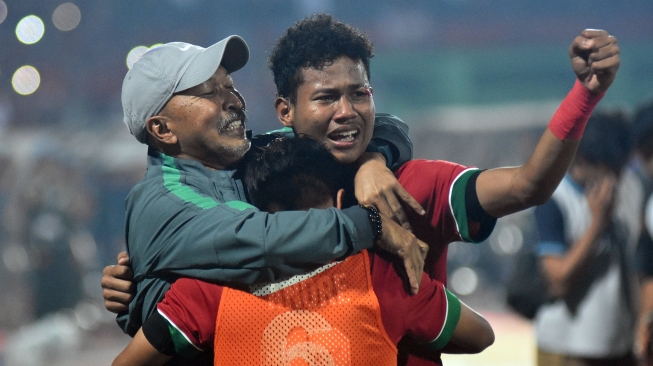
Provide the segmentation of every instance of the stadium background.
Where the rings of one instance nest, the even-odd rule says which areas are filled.
[[[574,82],[567,54],[568,45],[584,28],[603,28],[618,37],[622,51],[622,63],[618,78],[599,107],[629,110],[653,96],[653,3],[649,0],[612,1],[608,0],[547,1],[423,0],[400,2],[385,0],[247,0],[231,1],[185,0],[102,1],[0,0],[0,293],[0,365],[81,364],[108,364],[128,339],[120,334],[111,317],[102,307],[99,279],[102,267],[115,262],[115,254],[123,248],[123,200],[130,187],[141,178],[145,164],[145,148],[133,139],[122,122],[119,89],[129,61],[146,47],[170,41],[183,41],[207,46],[233,33],[243,36],[252,50],[249,65],[233,75],[236,85],[248,102],[249,128],[258,134],[279,127],[272,108],[274,88],[265,60],[277,37],[292,23],[314,12],[326,12],[367,32],[376,46],[370,69],[377,110],[397,114],[410,126],[416,157],[450,160],[483,168],[523,163],[556,107]],[[505,282],[512,272],[515,253],[533,243],[532,225],[528,211],[502,219],[490,239],[481,245],[452,244],[449,257],[449,288],[489,318],[497,333],[497,343],[481,355],[447,357],[447,365],[530,365],[533,346],[529,323],[511,313],[505,304]]]

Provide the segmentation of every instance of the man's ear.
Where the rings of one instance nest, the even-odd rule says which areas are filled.
[[[284,126],[289,127],[293,127],[294,115],[294,106],[290,102],[289,98],[277,97],[275,100],[275,108],[277,113],[277,117]]]
[[[345,190],[341,188],[341,189],[338,190],[336,194],[336,206],[338,209],[342,209],[342,203],[345,191]]]
[[[149,117],[149,119],[146,122],[146,128],[151,137],[156,141],[168,145],[173,145],[178,143],[177,137],[172,130],[169,129],[167,122],[167,118],[160,115]]]

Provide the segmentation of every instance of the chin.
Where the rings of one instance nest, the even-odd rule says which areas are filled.
[[[241,154],[241,158],[251,147],[251,141],[247,139],[245,139],[241,145],[237,148],[235,149]]]
[[[349,164],[353,163],[357,160],[360,155],[361,154],[356,154],[352,152],[335,152],[333,154],[337,161],[342,164]]]
[[[251,143],[248,139],[242,142],[242,143],[225,146],[224,145],[219,147],[218,150],[222,156],[228,157],[228,160],[238,160],[242,159],[245,154],[251,147]]]

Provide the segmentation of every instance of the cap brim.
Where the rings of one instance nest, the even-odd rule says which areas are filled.
[[[227,40],[221,63],[229,73],[237,71],[244,67],[248,61],[249,57],[249,50],[247,45],[241,37],[237,36],[230,36]]]
[[[249,50],[247,44],[240,36],[232,35],[209,47],[200,52],[189,65],[176,88],[174,92],[182,91],[191,88],[204,82],[210,78],[221,64],[230,73],[234,72],[245,66],[249,58]]]

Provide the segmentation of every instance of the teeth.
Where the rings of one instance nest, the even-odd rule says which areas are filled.
[[[242,126],[242,121],[240,120],[236,120],[228,125],[225,129],[226,130],[233,130],[238,128]]]
[[[339,135],[345,137],[343,136],[348,136],[353,135],[357,132],[354,130],[349,131],[336,133],[336,135]]]
[[[350,131],[339,132],[333,134],[334,139],[337,139],[338,141],[349,142],[354,140],[354,135],[356,135],[358,131],[354,130],[350,130]]]

